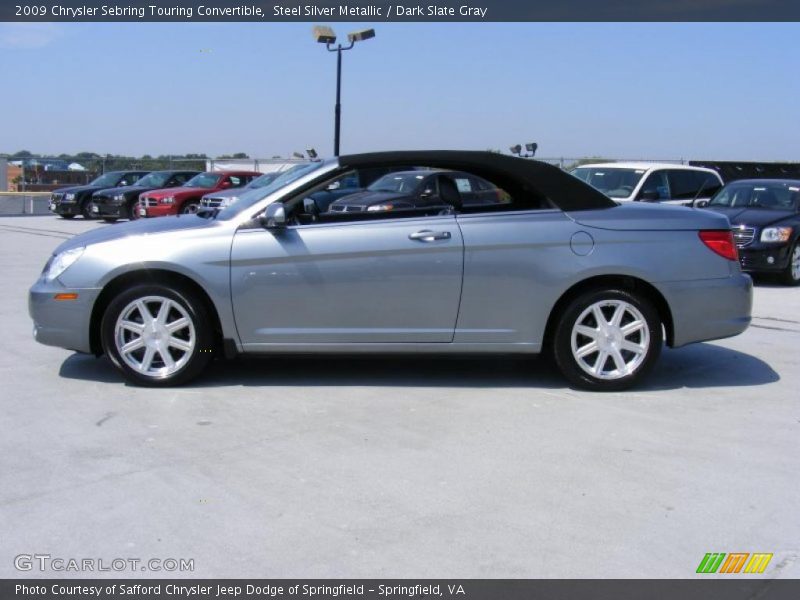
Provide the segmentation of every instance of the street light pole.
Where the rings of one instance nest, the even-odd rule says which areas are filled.
[[[351,41],[350,46],[344,47],[340,44],[334,49],[330,47],[331,45],[327,43],[327,50],[337,52],[337,67],[336,90],[335,119],[334,146],[334,156],[338,157],[340,153],[341,110],[341,82],[342,60],[342,51],[351,49],[355,43]]]
[[[335,116],[334,133],[334,156],[338,157],[340,153],[341,121],[341,83],[342,61],[342,52],[353,48],[356,41],[362,41],[374,37],[374,30],[370,29],[356,32],[348,34],[349,45],[344,46],[340,43],[334,46],[336,42],[336,35],[330,27],[324,26],[316,26],[313,31],[316,41],[325,44],[328,51],[337,53],[336,90]]]

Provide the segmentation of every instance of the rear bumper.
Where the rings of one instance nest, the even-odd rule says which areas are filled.
[[[691,343],[731,337],[741,333],[750,325],[752,308],[752,280],[749,275],[737,273],[729,277],[718,279],[661,283],[657,286],[665,298],[672,311],[673,329],[673,346],[678,347]]]
[[[28,306],[30,316],[33,320],[33,334],[36,341],[43,344],[86,353],[91,353],[90,332],[91,311],[101,290],[92,288],[70,289],[60,284],[57,280],[49,282],[39,279],[29,291]],[[74,300],[55,300],[55,294],[72,292],[79,296]]]

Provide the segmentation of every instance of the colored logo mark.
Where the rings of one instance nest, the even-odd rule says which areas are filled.
[[[717,573],[724,574],[736,574],[740,573],[751,574],[756,574],[763,573],[773,557],[773,553],[706,553],[697,568],[696,573],[711,574]]]

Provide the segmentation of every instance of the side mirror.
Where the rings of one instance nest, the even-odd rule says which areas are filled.
[[[651,190],[644,190],[639,193],[638,199],[642,201],[655,201],[659,200],[659,194],[657,190]]]
[[[434,194],[434,190],[430,188],[423,190],[420,195],[420,198],[428,198],[433,196]]]
[[[341,182],[337,181],[336,181],[328,185],[326,189],[329,191],[338,190],[341,186]]]
[[[269,205],[268,205],[263,215],[260,216],[259,220],[261,224],[265,229],[274,230],[283,230],[286,226],[286,214],[284,205],[280,203],[274,203]]]
[[[222,188],[230,188],[231,186],[231,182],[229,181],[223,181],[220,186]]]
[[[709,200],[703,199],[701,200],[697,200],[692,203],[692,206],[696,208],[702,208],[708,206],[709,202]]]

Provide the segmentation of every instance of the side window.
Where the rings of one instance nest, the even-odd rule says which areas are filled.
[[[648,201],[658,201],[670,199],[670,190],[665,171],[661,170],[657,170],[648,175],[639,193],[638,199]]]
[[[671,193],[671,198],[677,200],[690,200],[695,197],[702,184],[705,179],[704,174],[690,170],[684,170],[674,169],[668,171],[669,185]]]
[[[461,194],[473,192],[473,187],[472,182],[469,177],[464,176],[458,177],[458,176],[453,178],[453,180],[456,184],[457,189]]]
[[[289,222],[300,225],[401,218],[450,215],[456,213],[488,213],[513,210],[532,210],[550,208],[550,204],[544,196],[527,186],[517,188],[513,180],[508,180],[514,189],[506,190],[484,178],[471,173],[418,165],[413,167],[385,168],[386,172],[366,187],[348,191],[343,188],[350,178],[361,174],[353,171],[336,175],[316,187],[285,201]]]
[[[226,178],[230,183],[232,188],[233,187],[239,187],[243,185],[244,183],[244,178],[237,176],[235,176],[231,175]]]
[[[698,197],[709,198],[715,194],[721,189],[722,185],[720,182],[718,177],[710,173],[697,172],[698,180],[700,181],[700,185],[702,190]]]
[[[168,187],[173,186],[180,186],[184,184],[189,178],[189,176],[185,174],[176,174],[170,179],[168,183]]]

